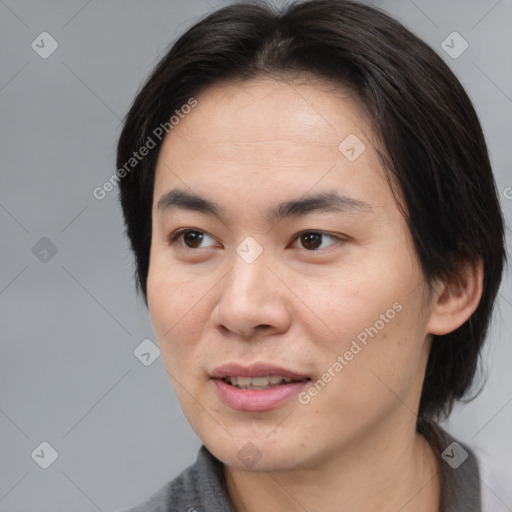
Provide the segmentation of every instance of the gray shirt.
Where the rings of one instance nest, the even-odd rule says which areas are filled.
[[[132,508],[124,509],[118,512],[234,512],[225,483],[223,467],[223,463],[214,457],[203,444],[199,450],[196,462],[184,470],[181,474],[154,493],[145,501]],[[465,445],[457,441],[445,431],[441,430],[445,449],[442,462],[443,474],[443,494],[441,512],[481,512],[480,482],[478,464],[474,453]]]

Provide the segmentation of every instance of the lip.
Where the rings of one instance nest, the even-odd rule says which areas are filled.
[[[267,411],[278,407],[300,392],[310,381],[308,380],[279,385],[272,388],[258,390],[237,388],[219,379],[211,379],[216,387],[217,394],[224,403],[234,409],[241,411]]]
[[[212,382],[215,386],[218,397],[228,406],[239,411],[267,411],[281,406],[302,390],[310,381],[306,375],[267,363],[257,363],[245,366],[235,363],[228,363],[215,368],[210,375]],[[253,377],[274,376],[280,376],[299,381],[259,390],[238,388],[229,384],[221,379],[231,376]]]
[[[305,380],[309,378],[308,376],[268,363],[259,362],[248,365],[243,365],[236,363],[227,363],[213,369],[210,374],[210,377],[214,379],[220,379],[232,376],[253,377],[276,376],[280,376],[296,380]]]

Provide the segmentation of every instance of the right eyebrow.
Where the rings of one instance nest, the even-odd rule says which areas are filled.
[[[160,197],[157,206],[157,212],[164,212],[171,209],[183,209],[196,211],[202,213],[209,213],[218,217],[220,216],[221,208],[212,201],[198,195],[181,189],[175,188]]]

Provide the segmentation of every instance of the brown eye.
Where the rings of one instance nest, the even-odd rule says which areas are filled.
[[[196,249],[215,245],[215,240],[211,236],[204,232],[200,230],[192,229],[184,229],[176,231],[171,237],[169,241],[172,246],[177,243],[183,247],[191,249]],[[208,238],[212,240],[212,244],[200,246],[204,241],[208,239]]]
[[[190,230],[182,234],[183,238],[183,240],[186,246],[192,248],[197,248],[201,243],[203,239],[203,233],[198,231],[190,231]]]
[[[335,240],[335,237],[321,232],[312,231],[308,231],[302,233],[299,237],[302,247],[308,250],[312,251],[317,249],[322,246],[325,238]]]
[[[318,233],[306,233],[301,236],[301,242],[303,246],[307,249],[316,249],[321,245],[322,239],[322,235]]]

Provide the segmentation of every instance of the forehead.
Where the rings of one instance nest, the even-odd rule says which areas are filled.
[[[326,82],[296,81],[275,80],[268,78],[260,78],[247,81],[223,82],[210,87],[197,98],[198,104],[192,113],[172,132],[185,138],[192,137],[210,144],[223,144],[223,149],[246,150],[258,143],[264,144],[268,147],[281,145],[285,142],[291,146],[307,142],[309,146],[317,145],[323,147],[339,143],[345,131],[351,129],[358,132],[369,131],[369,127],[362,110],[347,91]]]
[[[176,125],[165,138],[159,154],[155,180],[155,203],[166,189],[185,185],[208,192],[214,190],[221,194],[223,187],[232,194],[234,188],[256,191],[259,186],[267,189],[262,198],[295,188],[295,196],[321,183],[330,188],[343,185],[349,189],[340,191],[353,195],[363,191],[370,181],[381,188],[380,195],[388,188],[375,148],[378,143],[365,113],[347,91],[326,82],[272,80],[266,77],[243,82],[224,82],[210,87],[197,97],[197,106]]]

